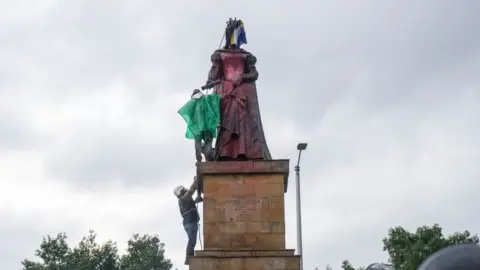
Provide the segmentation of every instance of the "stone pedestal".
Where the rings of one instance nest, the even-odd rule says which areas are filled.
[[[270,161],[219,162],[207,162],[199,164],[197,174],[200,180],[200,187],[203,192],[203,225],[204,251],[196,251],[196,256],[190,260],[190,269],[195,270],[251,270],[278,269],[299,270],[300,257],[294,255],[294,250],[285,250],[285,222],[284,197],[288,184],[289,160],[272,160]]]

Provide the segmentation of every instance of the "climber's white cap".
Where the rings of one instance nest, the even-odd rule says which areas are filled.
[[[194,94],[192,94],[191,98],[196,99],[200,99],[204,94],[202,92],[198,92]]]
[[[182,190],[186,189],[185,188],[184,186],[180,185],[181,186],[177,186],[174,190],[174,195],[178,197],[179,196],[180,196]]]

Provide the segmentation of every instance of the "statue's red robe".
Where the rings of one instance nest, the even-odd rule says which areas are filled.
[[[250,53],[242,49],[226,49],[215,51],[211,58],[212,64],[207,83],[220,79],[222,83],[215,87],[215,91],[220,97],[220,122],[215,149],[216,153],[215,160],[257,160],[261,159],[268,160],[272,158],[266,141],[261,120],[255,82],[258,77],[258,73],[256,69],[256,57]]]

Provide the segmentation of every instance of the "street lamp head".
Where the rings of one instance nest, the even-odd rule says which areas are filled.
[[[306,149],[307,147],[307,143],[299,143],[297,146],[297,150],[301,151]]]

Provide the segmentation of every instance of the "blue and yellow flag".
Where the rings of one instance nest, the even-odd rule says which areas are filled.
[[[240,48],[241,45],[246,44],[247,44],[247,40],[246,35],[244,23],[241,20],[239,24],[239,25],[233,32],[230,38],[230,44],[234,44],[238,47],[236,48]]]

